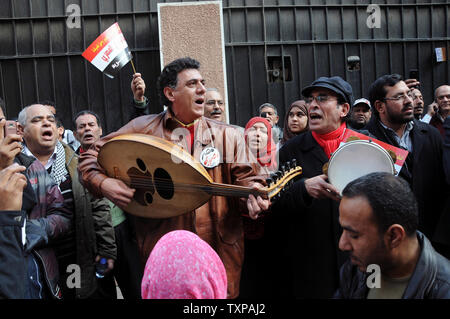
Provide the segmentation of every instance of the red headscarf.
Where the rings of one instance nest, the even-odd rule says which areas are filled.
[[[251,127],[256,123],[261,122],[266,126],[268,135],[267,144],[265,150],[262,154],[258,151],[257,156],[257,160],[260,165],[267,167],[271,170],[275,170],[277,168],[276,155],[276,145],[273,139],[272,134],[272,128],[269,122],[265,118],[259,117],[252,117],[248,122],[245,127],[245,141],[248,145],[248,132]]]

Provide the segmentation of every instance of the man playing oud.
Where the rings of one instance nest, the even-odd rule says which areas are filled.
[[[112,133],[95,143],[93,147],[81,155],[79,167],[83,181],[87,188],[98,196],[105,196],[126,211],[135,191],[120,180],[107,177],[97,161],[97,156],[100,149],[109,139],[122,134],[141,133],[159,137],[179,145],[188,144],[185,148],[198,160],[198,156],[207,148],[220,152],[221,161],[205,168],[214,182],[261,188],[263,180],[259,175],[259,167],[245,158],[245,150],[237,146],[244,140],[240,132],[231,126],[203,117],[206,90],[204,80],[199,71],[200,63],[195,60],[187,57],[173,61],[164,68],[158,80],[158,88],[162,104],[169,107],[160,114],[147,115],[135,119],[114,133]],[[245,201],[236,197],[213,196],[209,201],[195,210],[179,216],[162,219],[153,219],[131,216],[143,266],[157,241],[165,234],[173,230],[182,229],[194,232],[214,248],[224,263],[228,279],[228,298],[237,298],[239,291],[239,281],[243,257],[243,231],[241,215],[246,208],[252,218],[256,218],[260,212],[268,209],[270,200],[250,195]],[[190,133],[185,136],[173,133],[183,128]]]

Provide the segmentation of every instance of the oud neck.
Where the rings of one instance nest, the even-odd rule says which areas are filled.
[[[256,190],[250,187],[232,185],[216,183],[211,183],[210,185],[202,187],[202,191],[203,190],[212,195],[221,196],[231,196],[244,197],[248,197],[249,194],[253,194],[255,196],[260,196],[267,197],[268,192],[264,190]]]

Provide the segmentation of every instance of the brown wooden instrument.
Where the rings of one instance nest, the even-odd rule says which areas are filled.
[[[210,176],[204,167],[182,148],[161,138],[143,134],[125,134],[113,138],[102,146],[98,155],[98,162],[106,172],[109,177],[120,179],[130,187],[136,189],[133,199],[126,209],[129,213],[137,216],[151,218],[166,218],[180,215],[198,208],[210,199],[212,195],[246,197],[250,194],[259,195],[265,198],[274,198],[291,180],[302,172],[301,167],[287,168],[284,173],[279,172],[275,181],[270,180],[270,186],[257,190],[247,187],[217,183],[213,182]]]

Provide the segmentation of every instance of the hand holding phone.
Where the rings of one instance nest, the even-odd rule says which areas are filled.
[[[17,122],[15,121],[7,120],[4,127],[4,137],[5,137],[11,134],[17,134]]]
[[[1,132],[0,135],[0,170],[12,164],[15,157],[21,152],[22,148],[21,141],[22,143],[22,137],[18,134],[17,129],[17,125],[16,121],[6,121],[2,130],[4,134],[4,138],[1,138]],[[0,128],[1,131],[1,125]]]

